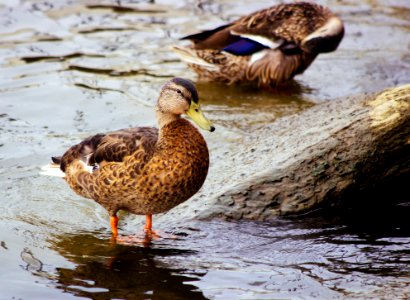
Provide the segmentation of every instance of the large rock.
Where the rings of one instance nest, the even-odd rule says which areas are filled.
[[[337,100],[318,105],[298,115],[283,118],[269,126],[261,128],[248,137],[237,149],[236,153],[230,153],[212,170],[210,175],[219,174],[222,185],[227,186],[223,192],[217,195],[207,194],[211,198],[204,207],[199,209],[198,216],[202,218],[223,217],[237,219],[267,220],[276,216],[301,213],[317,208],[320,204],[342,199],[346,193],[355,193],[410,174],[410,84],[386,90],[377,94]],[[218,181],[213,180],[206,188],[212,188]]]

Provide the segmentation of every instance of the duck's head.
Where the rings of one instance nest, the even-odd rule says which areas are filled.
[[[334,16],[328,20],[325,24],[303,39],[301,46],[302,49],[309,53],[327,53],[336,50],[344,35],[344,26],[342,21],[338,17]]]
[[[200,107],[198,93],[193,83],[189,80],[181,78],[173,78],[164,85],[161,91],[156,108],[157,111],[164,115],[170,115],[179,116],[183,114],[188,115],[200,128],[213,132],[216,128],[211,123],[204,115]]]

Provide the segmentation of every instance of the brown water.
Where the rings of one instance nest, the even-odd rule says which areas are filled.
[[[235,166],[222,165],[223,157],[236,150],[243,137],[252,133],[253,129],[273,122],[282,116],[297,113],[318,103],[340,97],[379,90],[385,87],[408,83],[410,76],[410,7],[408,1],[327,1],[326,5],[331,7],[346,21],[346,35],[337,52],[320,56],[306,72],[284,90],[272,94],[241,87],[227,87],[216,84],[197,84],[205,111],[218,128],[214,134],[204,133],[210,147],[212,164],[203,192],[169,214],[154,218],[155,228],[174,234],[178,238],[155,240],[145,244],[115,245],[110,241],[107,213],[92,201],[76,197],[61,179],[39,176],[40,167],[48,162],[50,156],[62,153],[66,147],[93,133],[138,125],[156,125],[152,108],[161,85],[172,76],[195,77],[168,48],[182,35],[223,23],[245,13],[272,5],[275,1],[245,1],[239,6],[236,1],[163,1],[147,2],[121,1],[121,7],[114,1],[87,2],[83,1],[0,1],[0,265],[0,299],[70,299],[78,297],[97,299],[299,299],[381,298],[405,299],[410,297],[410,249],[409,206],[404,197],[401,205],[380,208],[380,204],[371,202],[372,209],[351,206],[317,213],[308,217],[264,223],[248,222],[200,221],[184,218],[194,216],[199,202],[206,205],[206,195],[218,192],[225,178],[235,173]],[[124,214],[121,219],[121,235],[134,235],[140,233],[143,217]],[[383,197],[394,197],[387,192]]]

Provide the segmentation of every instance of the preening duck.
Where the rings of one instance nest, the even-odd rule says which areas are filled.
[[[53,157],[53,160],[65,174],[65,178],[70,187],[78,194],[84,197],[93,199],[109,212],[113,237],[117,237],[118,211],[125,210],[138,215],[146,215],[145,231],[152,232],[152,215],[168,211],[193,196],[202,186],[206,178],[209,165],[209,155],[207,145],[203,137],[193,124],[180,116],[186,113],[200,128],[214,132],[214,128],[204,116],[200,108],[197,90],[191,81],[179,78],[174,78],[166,83],[161,90],[155,109],[159,129],[151,127],[140,127],[124,129],[104,134],[96,134],[69,148],[62,157]]]
[[[320,53],[326,53],[336,50],[344,35],[344,25],[340,18],[333,13],[327,8],[317,4],[306,2],[297,2],[293,3],[281,4],[245,16],[235,21],[217,28],[186,36],[181,39],[190,40],[193,44],[189,47],[173,47],[174,51],[180,55],[199,76],[199,81],[218,81],[230,84],[237,83],[248,83],[263,87],[272,88],[291,80],[295,75],[303,73]]]

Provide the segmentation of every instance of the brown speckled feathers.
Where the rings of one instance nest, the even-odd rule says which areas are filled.
[[[137,128],[128,128],[105,134],[98,134],[90,137],[78,144],[69,148],[62,158],[57,160],[61,160],[60,165],[61,170],[65,173],[66,166],[75,159],[80,158],[91,166],[106,162],[122,162],[126,156],[130,155],[139,148],[141,148],[148,153],[150,153],[154,147],[158,137],[158,129],[151,127],[139,127]]]
[[[210,123],[202,114],[199,105],[197,92],[192,82],[184,79],[175,78],[164,85],[156,107],[157,120],[160,128],[143,127],[124,129],[105,134],[97,134],[86,139],[80,143],[69,148],[61,158],[53,158],[54,162],[59,164],[70,187],[78,194],[84,197],[93,199],[105,208],[111,216],[115,217],[118,210],[126,210],[132,213],[150,215],[165,212],[191,197],[200,189],[206,178],[209,165],[209,155],[206,142],[196,127],[189,121],[179,116],[184,113],[189,114],[198,125],[207,130],[213,131],[214,127]]]
[[[192,41],[192,47],[174,47],[175,51],[198,73],[200,80],[207,81],[220,81],[228,83],[249,83],[266,87],[274,87],[288,81],[298,74],[302,73],[311,64],[318,54],[334,51],[338,46],[344,34],[343,22],[328,9],[320,5],[308,2],[295,2],[275,6],[250,14],[230,23],[214,29],[187,36],[183,38]]]
[[[168,210],[189,198],[201,187],[206,177],[209,164],[209,156],[206,144],[202,136],[194,126],[184,119],[180,119],[167,125],[163,129],[163,138],[158,142],[158,131],[154,128],[138,128],[122,130],[105,135],[97,135],[69,149],[63,157],[61,162],[70,161],[65,169],[67,181],[72,189],[81,196],[94,199],[112,214],[121,209],[137,214],[153,214],[163,212]],[[84,169],[84,165],[73,157],[73,153],[78,153],[79,147],[83,157],[90,155],[90,164],[97,164],[91,174]],[[89,146],[90,142],[98,140],[92,147]]]

